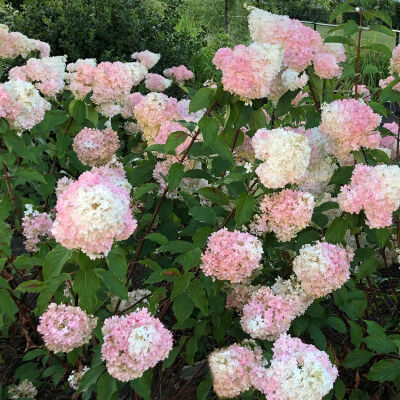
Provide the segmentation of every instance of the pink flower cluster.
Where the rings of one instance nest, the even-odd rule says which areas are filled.
[[[66,56],[58,56],[56,57],[45,57],[40,59],[30,58],[24,66],[19,66],[12,68],[9,72],[9,79],[12,80],[19,79],[25,81],[34,83],[36,88],[46,97],[53,97],[58,93],[63,90],[65,84],[64,83],[66,63]]]
[[[393,123],[386,123],[382,126],[392,132],[395,136],[388,135],[383,137],[382,138],[379,147],[388,152],[389,150],[391,159],[395,158],[396,157],[397,149],[397,140],[396,138],[399,133],[399,125],[395,122],[391,122]]]
[[[194,76],[193,72],[183,65],[178,65],[180,66],[174,66],[170,68],[164,70],[163,73],[168,79],[172,79],[176,81],[178,84],[182,84],[186,81],[191,79],[195,77]]]
[[[291,240],[299,232],[310,224],[315,204],[314,198],[310,193],[285,189],[278,193],[269,194],[265,195],[259,207],[261,214],[257,215],[253,224],[251,225],[252,231],[258,234],[262,234],[266,232],[274,232],[279,241],[286,242]]]
[[[224,349],[220,349],[216,350],[209,355],[208,361],[213,379],[213,389],[219,398],[232,398],[238,396],[247,390],[252,386],[251,381],[251,375],[254,368],[262,362],[262,351],[260,347],[254,345],[243,343],[244,345],[234,344]]]
[[[371,94],[368,88],[364,85],[358,85],[357,87],[358,97],[361,97],[364,101],[368,103],[371,99]],[[352,91],[353,94],[355,94],[355,86],[353,86]]]
[[[40,40],[31,39],[19,32],[9,32],[7,25],[0,24],[0,58],[12,59],[20,56],[24,58],[28,57],[29,54],[34,51],[39,51],[41,57],[48,57],[50,53],[50,47],[47,43],[39,41]]]
[[[358,213],[363,209],[367,218],[367,225],[372,228],[380,228],[392,225],[392,213],[400,207],[400,168],[397,166],[378,165],[374,167],[361,164],[357,164],[353,172],[350,184],[343,186],[338,196],[338,202],[341,210],[350,213]]]
[[[208,240],[207,247],[202,256],[202,263],[201,268],[205,275],[222,280],[226,280],[232,282],[240,282],[244,279],[250,276],[253,271],[259,268],[261,257],[263,252],[261,243],[256,237],[248,233],[244,233],[237,231],[230,232],[225,228],[211,234]]]
[[[340,77],[343,69],[338,63],[346,60],[345,50],[343,45],[339,43],[327,43],[320,47],[314,57],[313,62],[315,74],[324,79],[331,79],[336,77]]]
[[[304,245],[300,250],[299,254],[293,259],[293,269],[304,290],[308,296],[315,298],[322,297],[341,287],[350,277],[350,263],[353,257],[353,252],[349,249],[345,249],[339,246],[324,242],[318,242],[314,245]]]
[[[91,258],[101,257],[108,254],[111,249],[114,240],[127,240],[136,228],[137,222],[133,219],[130,207],[130,197],[123,181],[120,183],[114,179],[121,174],[109,167],[102,167],[82,174],[77,181],[69,184],[63,192],[59,195],[56,206],[57,215],[53,225],[52,232],[57,242],[69,249],[80,249]]]
[[[395,79],[394,76],[388,76],[388,77],[384,79],[380,79],[379,82],[379,86],[383,89],[385,88]],[[400,83],[397,83],[391,88],[395,91],[400,91]]]
[[[330,362],[329,357],[326,353],[319,350],[314,346],[303,343],[300,339],[291,337],[283,333],[274,344],[273,351],[273,357],[269,368],[265,368],[261,364],[253,370],[253,374],[251,374],[251,379],[253,386],[264,394],[268,400],[293,400],[297,399],[320,400],[331,390],[338,375],[337,368]]]
[[[148,69],[152,68],[156,65],[160,58],[160,54],[153,53],[147,50],[139,52],[132,53],[131,57],[135,60],[137,60]]]
[[[73,149],[76,153],[79,159],[84,165],[95,166],[101,166],[107,164],[114,156],[120,145],[117,132],[114,131],[108,128],[101,130],[89,128],[83,128],[75,137],[73,143]]]
[[[155,143],[160,144],[165,144],[170,134],[174,132],[185,132],[181,134],[186,137],[185,141],[176,148],[176,152],[178,155],[184,151],[190,143],[191,139],[190,135],[190,131],[182,125],[180,123],[171,121],[168,120],[162,123],[159,130],[157,135],[155,138]]]
[[[347,159],[351,151],[358,150],[363,146],[370,148],[376,148],[379,144],[381,138],[379,132],[375,131],[381,121],[381,117],[373,112],[371,108],[363,102],[352,99],[335,100],[328,104],[323,104],[322,109],[320,131],[327,138],[331,152],[337,157],[339,161],[343,161]]]
[[[93,330],[97,324],[97,319],[90,315],[86,314],[83,310],[78,307],[68,306],[62,304],[58,305],[52,302],[48,307],[47,311],[40,317],[40,322],[37,331],[42,334],[46,347],[50,350],[56,353],[61,352],[69,352],[76,348],[89,343]]]
[[[52,237],[51,231],[53,223],[52,219],[48,213],[40,213],[37,211],[33,211],[32,206],[30,205],[26,205],[26,210],[23,217],[22,222],[23,234],[25,238],[24,244],[27,251],[31,252],[35,252],[39,251],[38,245],[41,237]]]
[[[92,84],[96,67],[96,59],[78,59],[75,63],[71,63],[67,65],[67,69],[66,80],[69,83],[68,88],[74,95],[77,99],[84,99],[87,94],[92,90]]]
[[[294,302],[292,298],[274,293],[270,287],[262,287],[254,292],[249,302],[243,307],[243,314],[240,322],[243,330],[253,338],[258,338],[264,340],[275,340],[281,333],[285,332],[289,329],[291,321],[296,317],[294,310]]]
[[[271,81],[276,77],[281,68],[283,54],[279,46],[267,44],[253,43],[247,47],[243,45],[237,45],[233,50],[227,47],[219,49],[216,53],[213,59],[215,66],[223,72],[222,81],[225,90],[237,95],[247,102],[253,99],[266,97],[269,93]]]
[[[153,73],[150,73],[146,75],[145,82],[145,87],[149,90],[155,92],[162,92],[168,88],[169,88],[171,84],[171,80],[165,78],[161,75]]]
[[[105,360],[108,372],[112,376],[118,380],[126,382],[141,377],[146,370],[155,366],[158,362],[163,360],[167,357],[173,346],[172,334],[167,330],[159,320],[151,316],[149,312],[143,308],[129,314],[118,317],[114,316],[105,320],[102,329],[104,340],[101,350],[103,360]]]

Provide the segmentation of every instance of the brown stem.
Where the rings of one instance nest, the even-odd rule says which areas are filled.
[[[310,81],[308,83],[309,89],[314,101],[315,106],[318,112],[320,112],[320,104],[316,96]]]
[[[358,92],[359,72],[360,52],[361,44],[362,24],[363,11],[361,7],[360,10],[360,15],[359,26],[358,43],[357,48],[356,67],[355,86],[355,99],[359,98],[358,97]]]

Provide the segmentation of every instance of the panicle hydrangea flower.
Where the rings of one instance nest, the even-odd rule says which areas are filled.
[[[257,167],[256,172],[262,184],[268,188],[278,188],[283,187],[289,183],[300,183],[306,172],[309,164],[311,150],[308,144],[308,139],[303,135],[281,128],[271,130],[263,129],[259,129],[253,137],[252,142],[255,152],[255,157],[264,162]]]
[[[161,55],[156,53],[153,53],[147,50],[139,52],[135,52],[130,56],[135,60],[137,60],[142,64],[148,69],[150,69],[154,67],[160,59]]]
[[[45,212],[41,213],[33,209],[31,204],[25,204],[26,209],[22,222],[23,234],[25,238],[24,244],[27,251],[31,252],[35,252],[39,251],[38,244],[42,236],[52,237],[51,231],[53,223],[51,218],[49,214]]]
[[[266,232],[274,232],[279,241],[285,242],[289,241],[310,224],[315,204],[314,197],[310,193],[285,189],[280,192],[265,195],[259,207],[261,213],[256,216],[254,221],[251,225],[252,232],[261,235]]]
[[[317,76],[324,79],[329,79],[336,78],[340,77],[342,72],[343,68],[338,64],[334,55],[329,53],[322,52],[315,55],[313,61],[314,70]]]
[[[194,76],[193,72],[183,65],[178,65],[180,66],[174,66],[170,68],[164,70],[163,73],[168,79],[172,79],[176,81],[178,84],[182,84],[186,81],[191,79],[195,77]]]
[[[138,305],[142,305],[148,303],[148,297],[153,293],[146,289],[137,289],[132,291],[128,292],[128,300],[122,300],[117,296],[111,296],[110,303],[108,307],[110,311],[114,310],[118,302],[120,302],[119,309],[123,311],[136,303],[142,299],[143,299]]]
[[[391,74],[398,73],[399,75],[400,71],[400,45],[399,45],[395,47],[392,52],[392,57],[390,60],[390,72]]]
[[[240,321],[243,330],[253,338],[265,340],[275,340],[280,334],[285,332],[289,329],[291,321],[296,317],[293,298],[276,294],[273,291],[270,287],[260,287],[252,296],[249,302],[243,307],[243,314]]]
[[[67,65],[67,69],[66,80],[68,84],[67,88],[73,93],[75,97],[82,100],[92,89],[94,75],[96,68],[96,59],[78,59],[75,63],[71,63]]]
[[[380,125],[381,119],[380,115],[374,113],[372,109],[362,101],[358,101],[354,99],[345,99],[341,100],[336,100],[328,104],[323,104],[322,109],[320,131],[328,140],[331,153],[340,161],[345,160],[351,151],[358,150],[363,146],[370,148],[376,148],[380,142],[380,133],[374,130]]]
[[[150,73],[146,75],[145,82],[145,87],[149,90],[155,92],[162,92],[171,86],[172,82],[171,80],[165,78],[161,75],[153,73]]]
[[[196,122],[196,123],[201,119],[204,114],[204,110],[200,110],[195,112],[189,112],[189,108],[190,100],[188,99],[183,99],[178,102],[178,105],[179,119],[188,122]]]
[[[392,213],[400,207],[400,168],[394,165],[392,166],[385,165],[369,166],[361,164],[357,164],[354,169],[350,184],[343,186],[338,196],[338,202],[341,210],[350,213],[358,213],[363,209],[367,218],[367,225],[371,228],[383,228],[392,224]]]
[[[273,44],[282,46],[284,53],[283,66],[301,72],[311,64],[314,53],[322,46],[322,39],[319,33],[304,25],[299,21],[286,16],[278,15],[260,9],[249,7],[251,11],[248,18],[249,29],[252,40],[256,42]]]
[[[362,98],[364,101],[368,103],[371,99],[371,94],[368,88],[364,85],[358,85],[357,88],[358,96]],[[353,86],[352,90],[353,96],[355,93],[355,86]]]
[[[46,97],[53,97],[58,93],[63,90],[64,85],[66,62],[66,56],[58,56],[56,57],[45,57],[40,59],[30,58],[24,66],[19,66],[12,68],[9,72],[9,79],[14,80],[19,79],[25,81],[34,83],[35,87]]]
[[[247,47],[243,45],[237,45],[233,50],[227,47],[218,49],[213,59],[214,65],[223,72],[222,81],[225,90],[237,95],[247,103],[253,99],[262,98],[268,96],[270,83],[277,75],[281,68],[283,54],[279,46],[268,44],[252,43]]]
[[[74,390],[78,390],[79,384],[83,376],[89,369],[87,366],[84,366],[82,370],[80,371],[73,370],[69,376],[68,377],[68,385]]]
[[[383,150],[387,152],[389,151],[390,152],[389,156],[392,160],[396,157],[397,151],[397,140],[395,136],[388,135],[381,138],[380,145],[379,147],[383,149]],[[383,124],[383,127],[387,129],[397,136],[399,131],[399,127],[397,123],[395,122],[391,122],[393,123],[387,123]]]
[[[53,225],[52,232],[57,242],[69,249],[80,249],[92,259],[108,255],[114,240],[127,240],[136,228],[137,222],[132,216],[129,193],[124,186],[124,183],[120,176],[121,183],[115,181],[115,177],[119,177],[120,172],[107,166],[94,169],[83,173],[78,180],[68,185],[58,198],[56,206],[57,214]]]
[[[16,400],[27,398],[28,399],[35,399],[37,395],[37,390],[35,386],[28,379],[24,379],[19,385],[13,385],[9,387],[8,392],[8,398]]]
[[[39,51],[41,57],[48,57],[50,53],[50,46],[46,43],[39,40],[31,39],[19,32],[10,32],[8,27],[4,24],[0,24],[0,58],[9,59],[13,59],[19,56],[27,58],[29,54],[33,51]]]
[[[274,344],[273,351],[273,356],[270,367],[266,368],[261,365],[257,366],[251,375],[251,380],[254,387],[265,395],[267,400],[296,400],[300,399],[315,400],[320,400],[331,390],[338,375],[337,368],[330,362],[329,357],[326,353],[319,350],[314,346],[303,343],[300,339],[291,337],[286,334],[282,334]]]
[[[103,130],[94,129],[84,127],[75,137],[73,143],[73,149],[76,153],[79,159],[84,165],[95,166],[99,166],[107,164],[114,156],[120,145],[117,132],[116,132],[111,129],[107,128]]]
[[[135,116],[134,111],[136,106],[146,97],[139,92],[134,92],[136,93],[131,93],[126,96],[123,102],[123,105],[120,111],[121,115],[125,118],[131,118]]]
[[[147,309],[143,308],[132,313],[118,317],[114,316],[105,320],[102,329],[104,340],[101,350],[102,354],[102,358],[106,363],[107,369],[109,374],[118,380],[126,382],[141,377],[146,370],[155,366],[158,362],[163,360],[167,357],[173,346],[173,342],[172,335],[159,320],[151,316]]]
[[[40,322],[37,329],[42,336],[45,344],[48,349],[56,353],[61,352],[69,352],[76,348],[89,343],[93,331],[97,324],[97,318],[87,314],[80,308],[62,304],[58,305],[54,303],[51,303],[44,314],[40,318]]]
[[[308,80],[308,76],[306,73],[302,73],[299,77],[299,73],[296,71],[291,69],[287,69],[281,73],[281,78],[283,86],[289,90],[293,91],[299,88],[301,89],[307,84]]]
[[[125,190],[129,194],[132,189],[131,185],[126,178],[125,170],[122,163],[113,158],[110,162],[103,166],[98,167],[94,167],[91,171],[105,178],[110,180],[113,184]]]
[[[259,268],[263,251],[261,243],[256,237],[250,234],[237,231],[230,232],[225,227],[216,232],[212,233],[208,240],[207,247],[201,258],[202,262],[201,268],[205,275],[222,280],[225,280],[236,283],[241,281],[250,276],[253,271]]]
[[[214,351],[208,356],[208,360],[213,380],[213,389],[219,398],[231,398],[241,395],[239,394],[251,388],[251,380],[250,378],[253,368],[261,362],[262,358],[262,351],[260,347],[253,345],[254,349],[250,347],[250,344],[242,343],[244,345],[234,344],[224,349],[218,349]]]
[[[345,249],[339,246],[324,242],[318,242],[314,245],[305,245],[300,249],[299,254],[293,259],[293,269],[296,275],[307,295],[316,298],[322,297],[341,287],[350,277],[350,263],[353,257],[353,253],[351,249]]]
[[[384,79],[380,79],[379,82],[379,86],[383,89],[385,88],[395,79],[394,76],[388,76],[388,77]],[[398,83],[391,88],[395,91],[400,91],[400,83]]]
[[[149,93],[135,106],[134,113],[137,123],[143,132],[143,136],[147,140],[148,144],[154,144],[155,140],[161,125],[164,121],[176,119],[179,119],[178,103],[177,99],[165,95],[161,93]]]
[[[8,81],[0,85],[0,113],[8,122],[11,128],[19,132],[30,129],[43,120],[46,110],[50,110],[51,104],[41,97],[39,91],[29,82],[25,82],[19,79]]]
[[[72,182],[74,182],[74,180],[68,177],[64,176],[57,181],[57,185],[55,190],[57,198],[61,195]]]
[[[262,287],[258,285],[256,286],[245,283],[234,283],[236,284],[231,284],[229,288],[229,292],[226,299],[226,309],[234,309],[237,313],[242,313],[244,307],[250,300],[252,296],[257,290]]]

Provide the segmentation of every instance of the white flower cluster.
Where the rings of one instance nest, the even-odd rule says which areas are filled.
[[[151,294],[151,291],[150,291],[146,289],[137,289],[130,292],[128,292],[128,300],[121,300],[120,307],[119,305],[119,310],[125,310],[145,297]],[[114,296],[110,299],[110,303],[108,307],[111,311],[115,309],[116,305],[119,300],[119,296]],[[148,303],[148,299],[146,298],[138,304],[138,306],[144,304]],[[129,310],[130,313],[133,310]]]
[[[23,398],[35,399],[37,394],[37,390],[35,386],[29,380],[25,379],[18,386],[14,385],[13,385],[9,388],[8,393],[10,399],[25,399]]]
[[[308,80],[308,76],[305,72],[299,76],[298,72],[292,69],[286,69],[286,70],[282,72],[281,77],[282,83],[284,87],[292,91],[296,90],[297,88],[301,89],[307,84]]]
[[[69,376],[68,379],[68,383],[71,388],[75,390],[78,390],[79,384],[83,376],[89,369],[86,365],[81,371],[79,371],[73,370]]]

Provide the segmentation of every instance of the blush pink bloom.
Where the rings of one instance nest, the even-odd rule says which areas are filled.
[[[194,78],[194,76],[193,72],[183,65],[179,65],[181,66],[174,66],[170,68],[164,70],[163,73],[168,79],[172,79],[176,81],[177,83],[182,84],[186,81]]]
[[[85,97],[92,89],[94,74],[96,67],[96,60],[92,59],[78,59],[75,63],[71,63],[67,65],[67,71],[66,80],[68,84],[67,88],[73,93],[76,98],[80,99],[84,99]]]
[[[237,231],[229,232],[225,227],[216,232],[212,233],[208,240],[207,247],[202,256],[202,263],[201,268],[205,275],[221,280],[225,280],[236,283],[241,281],[250,276],[252,272],[260,267],[261,256],[263,252],[261,243],[256,237],[248,233],[244,233]]]
[[[339,66],[334,55],[329,53],[319,53],[314,56],[313,62],[314,70],[317,76],[324,79],[330,79],[340,77],[343,67]]]
[[[171,80],[167,79],[160,75],[158,74],[150,73],[146,75],[145,82],[145,87],[149,90],[155,92],[162,92],[168,88],[169,88],[171,84]]]
[[[380,79],[379,82],[379,86],[383,89],[385,88],[395,79],[394,76],[388,76],[388,77],[384,79]],[[400,91],[400,83],[397,83],[391,88],[395,91]]]
[[[298,279],[307,295],[316,298],[322,297],[341,287],[350,277],[350,263],[353,257],[353,252],[349,249],[345,249],[339,246],[324,242],[318,242],[314,245],[304,245],[300,250],[299,254],[293,259],[293,269]]]
[[[137,222],[132,216],[129,192],[113,178],[113,168],[103,167],[82,173],[77,181],[70,183],[58,198],[56,206],[57,213],[52,230],[53,235],[58,243],[69,249],[80,249],[91,258],[106,256],[110,250],[115,240],[127,240],[136,228]],[[105,172],[110,169],[110,176]]]
[[[104,340],[101,350],[102,354],[102,358],[106,363],[108,373],[115,378],[121,381],[126,382],[141,377],[146,370],[155,366],[158,362],[163,360],[167,357],[173,346],[173,341],[171,332],[167,330],[159,320],[151,316],[147,309],[143,308],[127,315],[119,316],[114,316],[105,320],[102,329]]]
[[[135,114],[134,113],[135,108],[142,100],[142,99],[146,97],[139,92],[133,92],[135,93],[131,93],[126,96],[123,102],[123,106],[120,111],[121,115],[125,118],[133,118]]]
[[[279,72],[281,68],[283,53],[278,46],[266,44],[253,43],[247,47],[243,45],[237,45],[233,50],[227,47],[219,49],[216,53],[213,60],[214,65],[223,72],[222,83],[225,90],[237,95],[247,103],[253,99],[262,98],[268,96],[271,82]]]
[[[262,349],[254,345],[244,343],[243,345],[234,344],[224,349],[217,349],[208,356],[208,360],[213,380],[213,389],[219,398],[232,398],[238,396],[247,390],[252,386],[250,377],[253,369],[262,361]]]
[[[328,139],[328,143],[331,153],[340,161],[346,160],[351,151],[359,150],[361,146],[369,148],[375,148],[379,145],[381,138],[379,132],[375,131],[380,124],[381,120],[380,115],[374,113],[372,109],[362,101],[358,101],[353,99],[346,99],[342,100],[337,100],[322,106],[320,132]]]
[[[338,196],[339,205],[341,210],[350,213],[358,213],[363,209],[367,218],[367,225],[371,228],[383,228],[392,224],[392,213],[400,207],[400,168],[396,166],[378,165],[374,167],[361,164],[357,164],[354,169],[350,184],[343,186]]]
[[[23,234],[25,238],[24,244],[27,251],[31,252],[35,252],[39,251],[38,245],[42,237],[52,237],[51,230],[53,223],[52,219],[48,213],[41,213],[33,210],[31,205],[26,205],[26,210],[23,217],[22,222]]]
[[[114,156],[120,145],[117,132],[114,131],[108,128],[101,130],[89,128],[83,128],[75,137],[73,143],[73,149],[77,154],[78,158],[84,165],[95,166],[101,166],[107,164]]]
[[[50,350],[56,353],[61,352],[69,352],[76,348],[89,343],[93,330],[97,324],[97,318],[87,314],[80,307],[67,306],[62,304],[58,305],[52,302],[48,307],[47,311],[40,317],[40,322],[37,330],[43,337],[46,347]]]
[[[279,241],[285,242],[289,241],[310,224],[315,204],[314,197],[309,193],[285,189],[278,193],[269,194],[265,195],[259,207],[261,212],[256,216],[254,221],[251,225],[251,230],[257,234],[262,234],[266,232],[274,232]]]
[[[134,59],[137,60],[142,64],[148,69],[152,68],[156,65],[160,58],[160,54],[150,52],[150,51],[146,50],[145,51],[137,52],[134,53],[130,56]]]

